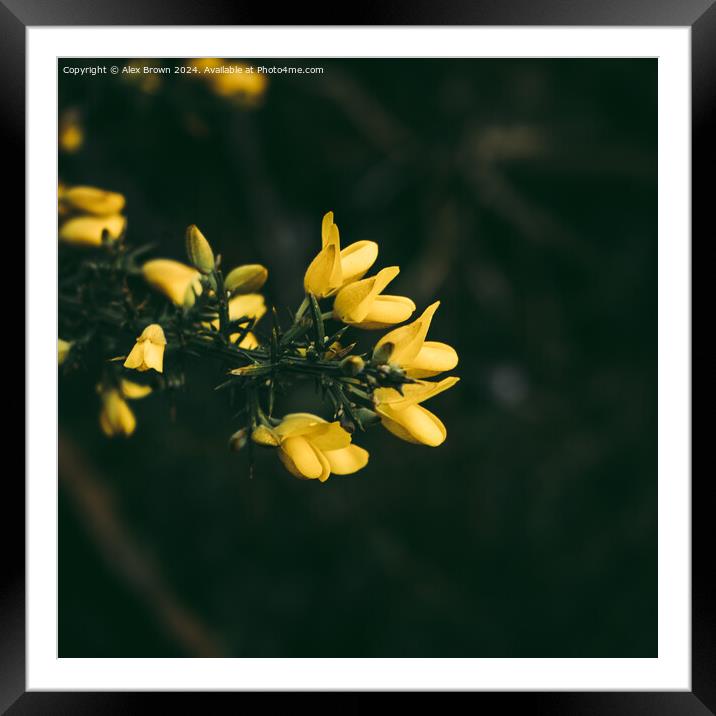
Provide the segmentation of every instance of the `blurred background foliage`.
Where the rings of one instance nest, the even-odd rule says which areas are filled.
[[[394,292],[412,296],[420,311],[435,298],[442,300],[430,336],[457,347],[461,383],[429,404],[448,427],[448,441],[438,449],[409,445],[378,429],[357,440],[373,455],[365,471],[319,485],[290,478],[273,454],[259,452],[254,479],[249,479],[247,456],[228,452],[225,441],[237,425],[222,395],[211,391],[221,377],[216,366],[194,366],[187,389],[170,398],[151,397],[134,405],[139,427],[130,440],[109,441],[99,432],[96,376],[75,374],[60,380],[59,656],[622,657],[657,656],[657,393],[657,60],[321,60],[259,60],[251,64],[323,66],[323,75],[272,74],[264,87],[225,91],[186,75],[76,77],[62,69],[95,61],[59,61],[60,180],[119,191],[127,197],[128,240],[156,243],[155,255],[183,260],[183,229],[196,222],[228,265],[259,261],[270,268],[267,298],[282,309],[301,300],[303,272],[320,244],[320,217],[333,209],[345,243],[368,238],[381,244],[380,266],[401,265]],[[285,410],[318,408],[309,386],[285,402]],[[150,60],[173,69],[181,60]]]

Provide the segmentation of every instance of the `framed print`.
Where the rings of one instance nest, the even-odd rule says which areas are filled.
[[[8,162],[26,182],[27,475],[8,503],[26,506],[25,551],[16,535],[2,610],[2,706],[12,714],[130,707],[133,691],[465,691],[547,712],[707,713],[713,709],[713,592],[707,588],[710,493],[691,469],[691,232],[707,206],[706,168],[712,166],[716,10],[707,1],[600,10],[588,3],[435,9],[417,5],[385,18],[377,11],[358,25],[265,26],[256,8],[243,17],[222,3],[91,7],[82,3],[0,5]],[[21,204],[21,181],[8,187],[10,204]]]

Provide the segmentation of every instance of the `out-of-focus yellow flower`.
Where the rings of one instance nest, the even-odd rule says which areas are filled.
[[[201,294],[202,290],[200,279],[200,273],[195,269],[179,262],[169,259],[154,259],[143,264],[142,273],[145,280],[148,284],[165,295],[176,305],[180,306],[184,305],[188,295],[194,293]]]
[[[163,372],[163,359],[165,347],[167,343],[163,329],[160,324],[149,324],[137,339],[134,347],[123,364],[125,368],[137,370],[141,372],[153,369],[160,373]]]
[[[460,380],[456,377],[448,377],[438,382],[422,382],[402,385],[403,396],[394,388],[379,388],[374,391],[375,408],[385,428],[398,437],[409,442],[436,447],[445,441],[447,434],[446,428],[440,419],[420,404],[426,400],[450,388]]]
[[[333,295],[342,287],[363,277],[378,258],[378,245],[374,242],[365,240],[356,242],[341,250],[338,226],[333,221],[333,212],[329,212],[324,215],[322,222],[322,249],[309,266],[304,277],[304,290],[320,299]]]
[[[60,150],[69,154],[75,153],[81,149],[84,139],[84,133],[77,110],[68,110],[63,113],[60,118],[58,130],[58,142]]]
[[[254,324],[258,322],[267,311],[264,296],[261,294],[254,293],[235,296],[229,300],[229,320],[234,321],[243,318],[247,318],[253,320]],[[249,330],[238,345],[238,347],[249,350],[257,348],[259,343],[255,335]],[[210,323],[217,331],[220,327],[220,320],[217,318]],[[235,333],[230,335],[230,341],[236,342],[241,333]],[[203,324],[207,326],[210,324]]]
[[[109,437],[119,436],[128,437],[134,432],[136,425],[136,419],[131,409],[119,390],[114,388],[101,391],[102,408],[99,418],[100,425],[103,432]]]
[[[111,240],[115,240],[121,236],[126,226],[126,218],[119,213],[125,205],[125,199],[121,194],[87,186],[79,186],[68,188],[61,186],[59,190],[59,213],[63,220],[59,228],[59,239],[65,243],[88,246],[100,246],[105,232]]]
[[[120,389],[122,394],[125,398],[135,400],[143,398],[150,394],[153,389],[149,386],[140,384],[124,379],[120,380]]]
[[[388,360],[406,370],[407,377],[416,378],[422,378],[431,377],[443,372],[451,370],[458,365],[458,356],[454,348],[444,343],[425,340],[432,318],[440,303],[438,300],[430,305],[419,318],[410,324],[397,328],[383,336],[376,345],[375,349],[379,350],[384,345],[391,344],[393,347]]]
[[[279,456],[283,464],[292,475],[302,479],[317,479],[324,483],[332,473],[340,475],[351,474],[361,469],[367,464],[369,456],[367,451],[351,443],[351,435],[336,421],[330,423],[319,417],[308,413],[296,413],[285,416],[280,424],[271,432],[278,441]]]
[[[187,66],[199,71],[190,75],[206,81],[212,92],[218,96],[237,100],[238,102],[247,106],[256,106],[261,102],[268,86],[268,78],[246,63],[238,62],[233,62],[218,58],[198,58],[187,61]]]
[[[59,239],[68,244],[90,246],[100,246],[105,231],[111,240],[115,240],[121,236],[126,226],[126,219],[120,215],[103,217],[83,216],[71,218],[64,222],[60,228],[59,233]]]
[[[242,294],[253,293],[261,289],[265,283],[268,277],[268,271],[263,265],[257,264],[249,264],[239,266],[231,270],[225,278],[224,283],[225,289],[233,294]]]
[[[197,69],[199,73],[203,73],[205,69],[210,69],[219,67],[223,64],[223,60],[220,58],[195,58],[190,60],[186,63],[188,67]]]
[[[62,365],[67,358],[70,352],[72,346],[72,342],[69,342],[62,339],[58,339],[58,365]]]
[[[222,71],[210,75],[210,83],[213,90],[218,96],[229,97],[235,97],[249,104],[258,103],[265,93],[269,81],[266,76],[250,69],[248,65],[237,63],[225,63]]]
[[[363,329],[380,329],[405,321],[411,316],[415,309],[415,304],[411,299],[402,296],[382,295],[382,291],[399,273],[399,266],[383,268],[377,275],[351,283],[340,289],[335,299],[333,309],[334,316],[345,323]]]
[[[239,295],[234,297],[229,300],[229,319],[233,321],[244,317],[252,319],[256,324],[266,312],[265,300],[263,295],[254,293]],[[253,333],[249,331],[238,345],[241,348],[249,350],[255,349],[259,346],[259,342]],[[238,339],[240,334],[236,333],[230,336],[230,340],[234,342]],[[219,325],[217,320],[214,325]]]
[[[144,398],[152,392],[151,387],[122,379],[117,387],[97,386],[102,404],[99,420],[102,431],[109,437],[120,436],[128,437],[134,432],[136,425],[136,417],[126,401]]]
[[[117,214],[122,211],[125,205],[125,198],[122,194],[89,186],[75,186],[69,188],[61,187],[59,197],[60,203],[70,210],[96,216],[109,216]]]

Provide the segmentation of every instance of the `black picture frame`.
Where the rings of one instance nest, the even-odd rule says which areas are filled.
[[[282,25],[405,25],[690,26],[692,35],[692,234],[705,233],[713,190],[708,172],[716,165],[713,131],[716,126],[716,0],[622,0],[618,3],[600,3],[593,0],[509,0],[499,3],[489,0],[455,0],[438,3],[427,0],[395,0],[391,3],[363,2],[353,10],[350,23],[302,4],[283,9]],[[221,0],[121,0],[0,0],[0,77],[3,99],[1,107],[6,181],[4,192],[5,207],[22,207],[25,190],[25,30],[29,26],[130,25],[264,25],[276,11],[267,5]],[[712,586],[711,523],[713,502],[707,475],[692,474],[692,692],[473,693],[483,706],[488,700],[501,699],[501,704],[537,713],[598,713],[699,714],[716,713],[716,596]],[[8,469],[3,484],[6,534],[0,597],[0,711],[13,714],[56,713],[125,713],[136,710],[145,695],[126,693],[25,692],[25,609],[24,484]],[[24,234],[23,213],[15,210],[16,237]],[[205,695],[180,694],[184,707]],[[352,698],[356,705],[364,695]]]

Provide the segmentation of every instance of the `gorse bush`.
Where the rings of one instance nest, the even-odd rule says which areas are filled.
[[[99,368],[97,388],[101,404],[99,426],[108,437],[132,435],[137,420],[128,402],[185,385],[188,360],[221,360],[227,378],[216,389],[228,392],[242,422],[228,441],[233,450],[258,445],[274,449],[289,472],[299,478],[326,481],[331,474],[353,474],[368,464],[368,452],[352,442],[355,435],[379,423],[401,440],[435,447],[445,442],[447,431],[440,419],[421,404],[455,384],[457,377],[428,380],[456,367],[459,358],[451,345],[426,339],[438,302],[430,304],[414,322],[406,323],[417,309],[411,298],[384,293],[400,272],[397,266],[384,268],[371,277],[365,277],[378,258],[378,244],[362,240],[341,248],[340,234],[331,211],[323,217],[321,231],[322,247],[304,274],[305,298],[284,326],[275,308],[269,311],[261,291],[270,272],[260,264],[244,264],[224,273],[220,257],[194,224],[186,230],[187,264],[164,258],[145,260],[150,247],[132,248],[126,238],[125,199],[120,194],[86,186],[59,187],[59,321],[58,360],[64,371]],[[276,416],[277,402],[297,380],[312,380],[332,420],[305,412]],[[387,330],[370,351],[358,353],[349,330]]]

